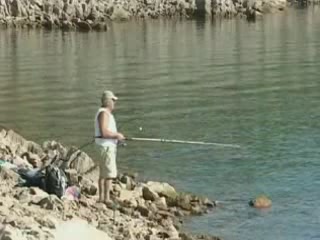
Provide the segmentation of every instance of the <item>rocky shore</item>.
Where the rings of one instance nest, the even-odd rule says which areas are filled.
[[[108,24],[112,21],[117,21],[133,19],[181,18],[186,19],[197,17],[207,17],[212,18],[216,17],[223,18],[227,18],[238,17],[249,20],[254,20],[258,17],[266,13],[277,11],[283,11],[288,5],[297,4],[302,4],[319,3],[319,0],[0,0],[0,26],[6,27],[25,28],[38,28],[72,30],[91,31],[89,30],[106,31],[108,28]]]
[[[68,148],[55,141],[47,141],[40,145],[32,141],[28,141],[14,131],[0,128],[0,240],[67,239],[88,239],[139,240],[158,240],[162,239],[179,240],[194,240],[199,239],[218,240],[218,237],[210,236],[194,236],[179,230],[186,216],[204,214],[216,207],[215,202],[203,197],[177,192],[169,183],[153,182],[139,182],[136,177],[128,174],[123,174],[116,179],[112,193],[114,204],[109,206],[97,202],[97,169],[93,160],[84,152],[72,147]],[[54,158],[55,164],[64,170],[69,180],[69,189],[75,190],[78,194],[67,192],[60,198],[34,186],[26,186],[25,182],[21,177],[21,169],[32,171],[52,164]]]

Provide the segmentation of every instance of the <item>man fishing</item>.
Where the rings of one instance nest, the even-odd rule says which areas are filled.
[[[101,151],[101,156],[102,158],[99,165],[100,169],[98,187],[99,185],[99,201],[108,204],[113,202],[110,199],[110,192],[112,185],[112,179],[117,178],[116,154],[118,141],[122,141],[125,140],[124,135],[117,131],[116,122],[114,117],[112,113],[115,108],[115,103],[118,98],[110,91],[104,91],[101,98],[101,106],[98,110],[95,117],[95,143],[100,147]]]

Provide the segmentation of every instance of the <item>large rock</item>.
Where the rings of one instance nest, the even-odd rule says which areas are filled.
[[[40,168],[42,166],[42,162],[40,157],[36,154],[30,153],[31,152],[26,152],[21,155],[21,158],[25,160],[29,163],[35,168]]]
[[[44,141],[42,145],[43,150],[47,152],[48,153],[52,152],[53,155],[55,155],[59,154],[59,157],[62,158],[66,158],[67,152],[68,152],[66,148],[60,143],[55,141]]]
[[[136,184],[133,179],[133,177],[126,175],[122,175],[120,178],[120,182],[126,185],[126,189],[129,190],[133,190],[136,185]]]
[[[193,206],[192,203],[192,196],[188,194],[180,194],[179,197],[176,198],[176,204],[174,204],[178,207],[182,208],[184,210],[191,211]]]
[[[78,30],[83,31],[91,31],[92,29],[91,25],[86,21],[79,21],[75,22],[76,25],[78,29]]]
[[[29,141],[28,141],[24,138],[12,130],[8,130],[4,138],[2,138],[2,142],[7,146],[9,147],[12,154],[16,155],[20,155],[25,152],[28,152]]]
[[[192,214],[193,215],[200,215],[208,211],[208,209],[213,207],[215,206],[213,202],[206,198],[202,198],[191,194],[183,193],[179,193],[179,194],[175,199],[171,198],[167,198],[168,206],[173,207],[177,207]]]
[[[69,31],[75,29],[74,24],[73,26],[72,22],[65,20],[61,22],[61,29],[65,31]]]
[[[71,168],[76,170],[80,175],[88,173],[89,171],[95,167],[94,161],[84,152],[74,149],[76,148],[71,148],[68,152],[67,156],[68,162],[68,168]]]
[[[64,3],[63,10],[65,13],[71,17],[75,16],[76,14],[76,10],[74,2],[76,1],[73,0],[68,0],[70,1],[65,1]]]
[[[0,141],[4,140],[3,139],[3,137],[4,139],[7,133],[6,129],[2,128],[1,127],[0,125]],[[1,5],[2,4],[6,4],[5,1],[6,0],[0,0]]]
[[[178,195],[176,191],[172,186],[167,183],[157,182],[150,181],[146,183],[146,185],[149,189],[150,190],[156,193],[160,196],[163,196],[167,198],[176,198]]]
[[[30,0],[30,3],[33,5],[37,5],[35,6],[42,7],[43,5],[43,0]]]
[[[112,14],[110,18],[113,20],[124,21],[129,19],[130,17],[130,13],[124,9],[121,5],[116,5],[118,6],[115,6]]]
[[[81,194],[82,193],[89,195],[96,195],[98,191],[98,189],[94,182],[91,181],[91,180],[84,178],[83,178],[80,183]]]
[[[11,15],[15,17],[17,17],[21,16],[21,8],[22,8],[20,0],[14,0],[9,3],[11,3],[10,5]]]
[[[170,237],[170,239],[180,239],[179,237],[179,233],[175,227],[174,227],[172,223],[167,227],[167,231]]]
[[[43,153],[43,151],[39,145],[31,141],[28,141],[18,134],[12,130],[7,131],[3,129],[1,130],[0,139],[0,151],[3,155],[6,151],[6,153],[13,157],[13,159],[25,156],[26,156],[31,164],[32,161],[32,165],[36,167],[41,165],[40,157]],[[20,160],[19,158],[18,161]]]
[[[160,197],[162,198],[159,198],[155,200],[155,204],[157,208],[163,210],[167,210],[167,205],[166,198],[164,197]]]
[[[285,8],[287,3],[287,0],[247,0],[245,4],[246,7],[248,8],[252,8],[257,11],[260,12],[271,12],[274,10],[281,10]]]
[[[9,13],[6,1],[4,0],[0,0],[0,7],[2,15],[3,18],[9,15]],[[0,133],[0,137],[1,139],[1,135]]]
[[[30,152],[34,154],[38,154],[36,155],[41,156],[45,153],[44,152],[40,145],[32,141],[28,141],[27,145],[27,149],[29,153]]]
[[[146,186],[147,187],[143,187],[142,191],[143,193],[143,197],[145,200],[149,200],[154,201],[158,198],[159,198],[159,195],[154,191],[150,188]]]
[[[267,0],[263,1],[262,10],[262,11],[266,13],[267,12],[273,12],[275,10],[282,10],[286,7],[287,1],[288,0],[270,0],[266,1]]]
[[[86,7],[86,3],[84,3],[81,4],[79,3],[75,5],[75,14],[76,18],[78,18],[82,20],[84,20],[84,10]],[[83,7],[82,8],[82,4],[85,6]]]
[[[139,207],[138,205],[136,209],[139,213],[140,212],[141,215],[145,217],[148,217],[151,213],[151,212],[147,207],[139,205]]]

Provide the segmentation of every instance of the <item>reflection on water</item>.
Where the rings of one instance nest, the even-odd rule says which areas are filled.
[[[319,107],[320,23],[320,15],[316,8],[307,10],[302,9],[266,16],[263,21],[252,23],[237,20],[223,21],[144,21],[116,24],[106,33],[74,33],[16,30],[0,30],[0,124],[16,129],[28,138],[39,142],[54,138],[66,144],[81,145],[90,139],[93,133],[93,120],[102,90],[111,88],[120,96],[116,117],[121,131],[130,136],[193,140],[241,144],[242,150],[201,146],[129,142],[128,147],[120,149],[118,162],[122,170],[138,171],[143,177],[172,182],[178,189],[203,194],[215,199],[227,200],[231,197],[242,201],[227,204],[206,216],[188,221],[187,227],[195,231],[206,232],[222,236],[226,239],[310,239],[318,237],[317,228],[320,178],[317,172],[319,151]],[[246,200],[260,193],[267,193],[275,203],[270,211],[258,212],[247,207]],[[86,149],[93,157],[97,156],[92,147]]]

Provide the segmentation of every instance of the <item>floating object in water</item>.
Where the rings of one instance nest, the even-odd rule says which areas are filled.
[[[256,198],[249,201],[249,205],[255,208],[270,208],[272,204],[272,202],[267,196],[263,195],[257,197]]]

